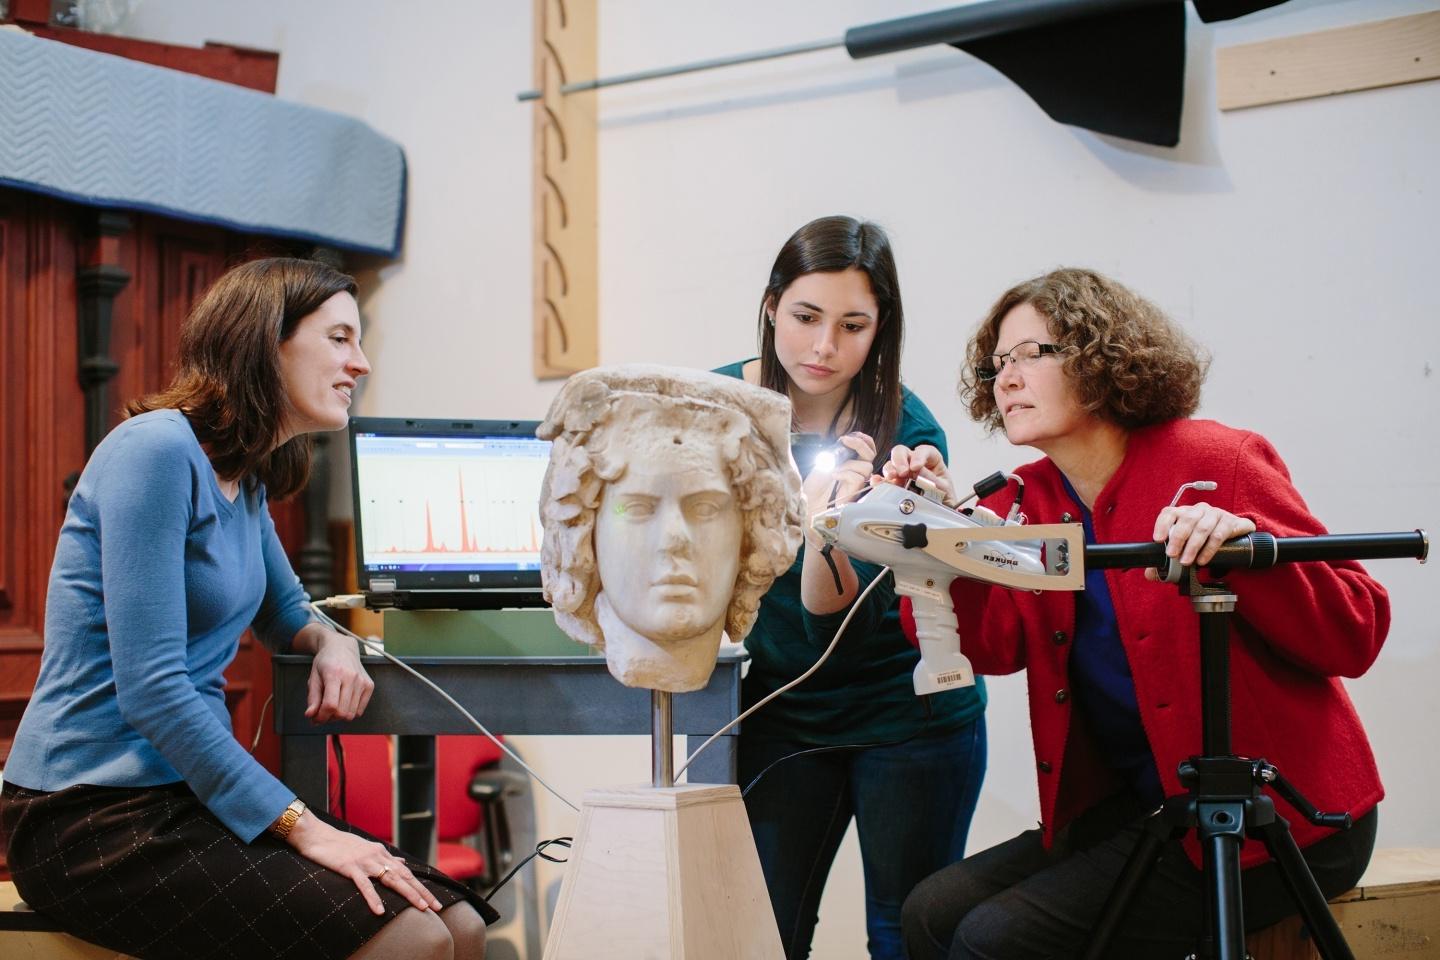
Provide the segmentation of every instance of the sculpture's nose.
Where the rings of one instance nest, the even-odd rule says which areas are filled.
[[[683,510],[674,504],[667,504],[661,509],[659,519],[661,524],[660,545],[662,550],[671,555],[687,554],[693,543],[693,535]]]

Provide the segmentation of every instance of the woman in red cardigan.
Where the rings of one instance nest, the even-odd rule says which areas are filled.
[[[916,887],[903,907],[904,934],[910,958],[1060,958],[1078,954],[1149,814],[1165,796],[1183,793],[1176,765],[1201,748],[1198,622],[1188,599],[1141,570],[1088,571],[1082,593],[1013,591],[958,578],[952,589],[963,649],[979,674],[1027,673],[1042,824],[935,874]],[[1263,436],[1190,417],[1197,407],[1208,360],[1153,304],[1093,271],[1064,268],[1018,285],[1002,295],[970,342],[962,389],[974,419],[1047,456],[1015,471],[1024,481],[1023,509],[1033,523],[1083,521],[1087,542],[1164,541],[1168,557],[1204,566],[1222,542],[1260,528],[1281,537],[1326,533],[1292,484],[1284,463]],[[1337,834],[1280,809],[1326,897],[1353,887],[1369,861],[1382,787],[1364,731],[1338,677],[1359,677],[1377,657],[1389,625],[1388,594],[1355,562],[1309,562],[1225,575],[1238,600],[1231,654],[1233,748],[1238,755],[1267,758],[1321,810],[1351,813],[1355,827]],[[1110,956],[1186,957],[1202,929],[1203,878],[1194,837],[1170,843],[1132,905]],[[1294,912],[1281,879],[1261,843],[1243,846],[1245,920],[1253,930]],[[896,483],[925,475],[951,499],[955,490],[937,450],[898,447],[883,472]],[[1014,484],[983,503],[1003,516],[1014,500]],[[1214,480],[1219,487],[1200,499],[1183,484]]]

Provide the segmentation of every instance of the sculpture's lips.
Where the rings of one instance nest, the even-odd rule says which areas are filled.
[[[692,575],[680,573],[673,573],[664,576],[655,581],[654,586],[688,586],[693,587],[698,586],[698,579]]]

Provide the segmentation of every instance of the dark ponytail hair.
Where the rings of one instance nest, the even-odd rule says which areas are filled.
[[[761,365],[760,384],[789,396],[790,379],[776,355],[770,314],[792,283],[806,274],[857,269],[866,274],[878,307],[877,332],[863,366],[850,383],[848,398],[852,418],[844,425],[838,420],[846,405],[842,404],[830,431],[836,435],[858,429],[872,436],[879,451],[888,451],[894,443],[899,425],[902,400],[899,366],[903,335],[903,313],[898,278],[889,238],[877,224],[844,216],[829,216],[809,222],[794,233],[778,253],[761,301],[758,323]]]

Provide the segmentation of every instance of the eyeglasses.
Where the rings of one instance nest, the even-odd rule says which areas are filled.
[[[975,372],[978,379],[985,381],[994,380],[1008,363],[1014,363],[1022,370],[1032,367],[1041,357],[1062,354],[1067,348],[1060,345],[1027,340],[1015,345],[1008,353],[991,355],[981,358],[976,365]]]

